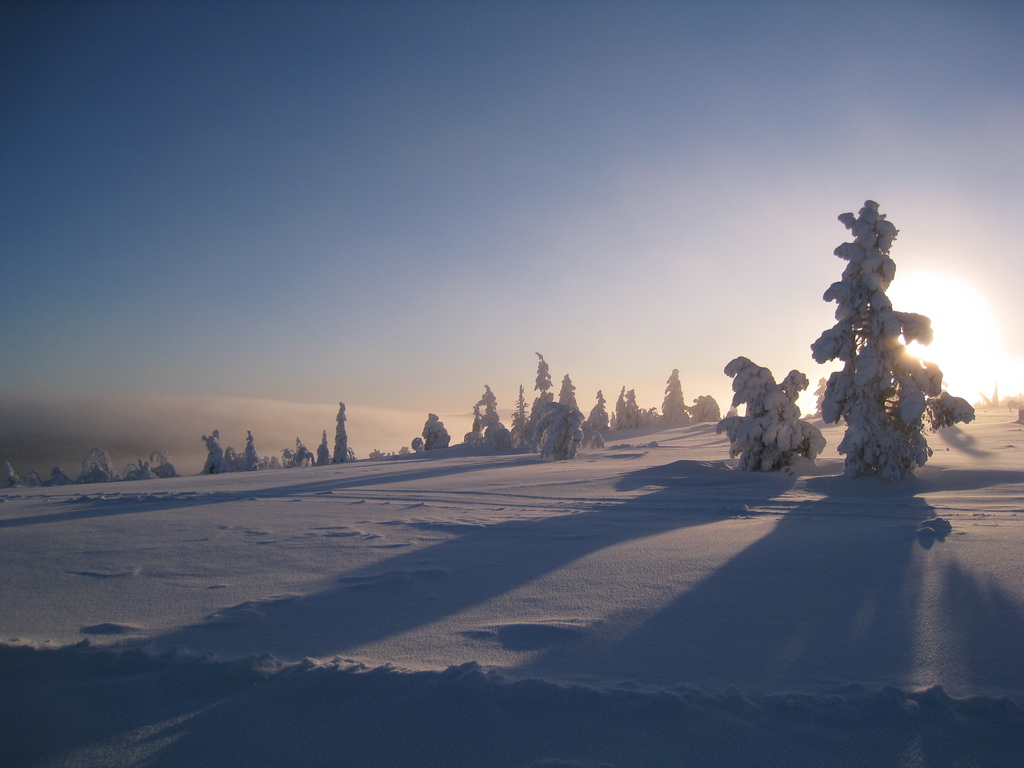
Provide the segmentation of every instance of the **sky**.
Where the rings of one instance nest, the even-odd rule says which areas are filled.
[[[293,433],[314,447],[344,400],[356,456],[409,444],[430,411],[461,425],[487,383],[507,410],[524,384],[530,401],[540,351],[556,380],[569,373],[585,412],[600,388],[612,404],[621,387],[635,389],[640,406],[660,406],[667,377],[678,367],[687,399],[710,393],[726,408],[732,394],[723,366],[741,354],[783,376],[794,367],[818,380],[809,345],[834,322],[834,307],[820,298],[845,265],[832,251],[848,237],[836,216],[874,198],[901,232],[892,250],[898,276],[927,271],[964,284],[989,312],[976,334],[999,338],[992,354],[1024,359],[1019,232],[1024,186],[1024,7],[1012,2],[523,2],[126,2],[54,3],[0,2],[0,457],[26,462],[47,450],[69,463],[91,439],[201,454],[201,436],[216,428],[238,448],[251,428],[268,453],[290,445]],[[973,318],[950,294],[939,302],[971,339]],[[1024,381],[1002,381],[1003,393],[1024,389]]]

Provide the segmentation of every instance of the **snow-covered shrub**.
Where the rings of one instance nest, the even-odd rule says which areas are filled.
[[[678,369],[673,369],[667,382],[664,399],[661,411],[663,423],[669,426],[676,426],[689,424],[691,419],[688,408],[686,407],[681,385]]]
[[[15,474],[9,462],[10,461],[5,461],[3,467],[2,474],[0,474],[0,487],[12,487],[17,486],[20,482],[19,476]]]
[[[160,478],[170,478],[178,476],[174,467],[168,460],[166,454],[161,451],[154,451],[150,456],[149,461],[153,474]]]
[[[353,450],[348,447],[348,439],[345,425],[346,421],[346,408],[344,402],[339,402],[339,411],[337,417],[337,422],[334,448],[332,458],[332,463],[342,463],[348,461],[355,461],[355,456]]]
[[[51,470],[51,476],[48,485],[55,486],[72,485],[74,481],[66,475],[60,466],[54,466]]]
[[[114,468],[109,453],[102,448],[96,447],[88,452],[81,465],[81,471],[76,481],[78,484],[105,482],[120,480],[120,476]]]
[[[296,437],[295,442],[296,447],[292,459],[292,466],[297,467],[303,467],[312,466],[315,462],[315,455],[301,442],[300,438]]]
[[[140,480],[146,480],[153,479],[154,475],[150,466],[149,462],[140,459],[135,463],[131,463],[126,466],[122,476],[125,481]]]
[[[538,450],[543,460],[567,460],[575,458],[584,437],[582,427],[584,416],[578,408],[560,403],[549,402],[543,406],[537,424]]]
[[[322,434],[322,440],[316,452],[316,466],[325,466],[331,464],[331,452],[328,443],[327,431],[325,429]]]
[[[923,466],[932,452],[923,434],[926,425],[932,429],[974,419],[974,410],[965,400],[942,393],[942,371],[935,365],[910,356],[901,340],[929,344],[933,336],[929,318],[920,315],[895,311],[885,292],[895,275],[895,265],[888,253],[899,231],[878,212],[878,203],[868,200],[855,218],[852,213],[843,213],[838,219],[853,233],[854,241],[841,244],[834,254],[848,262],[840,281],[832,284],[824,294],[824,301],[836,301],[836,325],[824,332],[811,346],[814,361],[821,363],[840,359],[845,367],[829,376],[821,406],[822,419],[828,423],[846,422],[847,430],[837,450],[845,456],[845,472],[852,476],[876,475],[891,482],[912,475],[916,467]]]
[[[450,436],[445,428],[443,423],[436,414],[430,413],[423,429],[422,435],[423,439],[423,449],[427,451],[448,448],[450,444]]]
[[[43,485],[41,477],[38,471],[32,470],[26,472],[22,479],[23,484],[27,487],[39,487]]]
[[[690,412],[693,423],[700,423],[717,422],[722,419],[720,407],[716,400],[711,395],[702,395],[695,399],[694,405],[690,407]]]
[[[515,446],[510,430],[501,423],[497,408],[496,398],[489,386],[485,384],[485,390],[474,410],[476,417],[474,424],[474,432],[477,432],[477,423],[482,431],[478,445],[500,452],[511,451]],[[470,443],[468,434],[466,443]],[[479,411],[482,406],[483,412]]]
[[[242,466],[242,471],[257,471],[261,469],[261,461],[254,443],[254,439],[251,430],[247,430],[246,445],[243,455]]]
[[[220,437],[219,430],[214,430],[211,436],[203,436],[202,439],[206,445],[208,451],[208,455],[202,471],[203,474],[218,474],[228,472],[229,468],[225,461],[224,452],[220,445]]]
[[[730,440],[730,458],[739,456],[738,469],[752,471],[775,471],[791,465],[800,457],[813,460],[825,446],[826,442],[820,431],[809,423],[800,419],[800,410],[795,404],[800,392],[808,387],[808,378],[797,370],[791,371],[782,384],[777,384],[769,369],[757,365],[744,357],[737,357],[725,367],[725,374],[733,378],[733,406],[746,405],[745,416],[728,417],[718,423],[717,433],[725,432]]]
[[[425,443],[421,437],[415,437],[411,442],[411,448],[414,453],[419,453],[425,450]]]
[[[588,419],[582,423],[582,437],[580,447],[587,449],[598,449],[606,447],[602,432],[595,427]]]

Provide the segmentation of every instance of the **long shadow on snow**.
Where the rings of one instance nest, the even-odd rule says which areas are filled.
[[[202,622],[154,640],[161,647],[181,645],[194,650],[232,654],[269,652],[283,659],[330,656],[437,621],[497,597],[601,549],[673,529],[710,523],[736,514],[737,506],[762,503],[788,487],[793,479],[782,477],[743,478],[693,462],[676,462],[692,466],[693,500],[689,505],[680,505],[677,498],[667,504],[631,503],[536,519],[514,520],[467,530],[457,537],[344,574],[333,589],[308,596],[250,602],[226,608]],[[674,476],[672,482],[685,483],[676,465],[627,474],[618,486],[623,492]],[[705,498],[699,489],[709,473],[718,477],[716,492]]]
[[[134,481],[128,486],[121,482],[104,484],[100,490],[95,486],[83,486],[81,495],[67,497],[56,503],[66,504],[71,507],[61,511],[28,516],[0,519],[0,529],[43,524],[49,524],[130,514],[191,508],[231,502],[325,493],[336,490],[347,490],[398,483],[412,483],[469,472],[493,469],[498,466],[503,469],[537,463],[536,455],[496,457],[502,462],[496,466],[494,456],[484,456],[482,462],[453,467],[449,464],[434,468],[429,460],[447,458],[443,456],[424,458],[414,457],[408,461],[427,461],[425,467],[416,471],[384,471],[379,474],[360,474],[356,477],[345,476],[296,482],[252,490],[222,490],[146,493],[144,481]],[[337,464],[330,467],[311,467],[293,471],[306,473],[332,469],[340,471]],[[231,475],[217,475],[210,478],[225,478]]]
[[[918,668],[914,616],[922,601],[922,573],[947,543],[935,542],[933,551],[917,535],[917,523],[935,513],[917,494],[927,486],[917,479],[898,484],[841,477],[803,478],[798,485],[819,499],[790,501],[776,497],[772,503],[788,508],[773,529],[623,639],[603,647],[580,648],[554,647],[519,670],[530,674],[559,673],[664,684],[674,682],[716,690],[732,684],[756,692],[820,688],[846,682],[913,685],[912,672]],[[955,567],[945,573],[944,609],[961,647],[951,649],[968,668],[965,682],[974,690],[1006,685],[1020,692],[1024,678],[1018,647],[1024,636],[1024,610],[994,584],[981,584]],[[969,474],[943,482],[943,491],[974,487]],[[651,496],[671,498],[673,487],[667,486]],[[1006,669],[1001,680],[992,680],[987,670]],[[1017,482],[1021,473],[1006,473],[1005,482]]]

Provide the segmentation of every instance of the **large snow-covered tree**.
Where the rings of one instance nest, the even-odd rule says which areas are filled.
[[[220,435],[219,430],[214,430],[210,436],[202,435],[202,439],[206,446],[208,451],[208,455],[202,470],[203,474],[216,474],[228,472],[229,468],[225,460],[224,452],[220,444]]]
[[[689,424],[691,419],[684,398],[678,369],[673,369],[667,382],[664,399],[661,411],[663,423],[669,426],[676,426]]]
[[[770,370],[755,364],[746,357],[737,357],[725,367],[725,374],[733,378],[733,406],[746,405],[745,415],[728,417],[718,422],[717,433],[726,432],[730,442],[730,458],[739,456],[738,469],[752,471],[775,471],[791,465],[801,457],[813,460],[825,446],[826,442],[820,431],[809,423],[800,419],[800,409],[795,405],[800,392],[808,387],[808,378],[797,370],[791,371],[781,384],[777,384]]]
[[[837,450],[845,456],[845,472],[852,476],[875,475],[887,480],[898,480],[912,475],[916,467],[924,466],[931,452],[923,433],[926,427],[932,430],[973,419],[975,413],[968,402],[942,391],[942,373],[937,365],[919,360],[908,353],[903,342],[931,343],[932,335],[930,320],[922,315],[895,311],[885,292],[895,275],[895,264],[888,254],[899,230],[878,212],[879,204],[868,199],[857,216],[846,212],[838,218],[852,233],[855,240],[841,244],[833,253],[847,262],[840,281],[833,283],[824,294],[824,301],[837,302],[835,326],[825,331],[811,346],[813,359],[820,364],[839,359],[845,367],[829,376],[820,410],[825,423],[844,421],[848,428]]]

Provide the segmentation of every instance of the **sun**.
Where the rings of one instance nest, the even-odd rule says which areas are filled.
[[[943,373],[944,385],[950,393],[975,403],[981,394],[990,398],[998,384],[1002,395],[1013,395],[1021,385],[1020,362],[1010,359],[1005,353],[1000,323],[985,298],[970,284],[955,276],[939,273],[918,271],[898,274],[886,292],[895,310],[925,315],[931,319],[934,336],[933,342],[928,347],[915,343],[908,345],[908,351],[915,356],[938,364]]]

